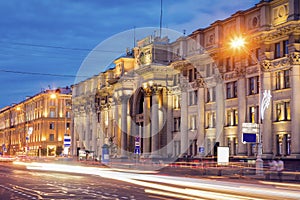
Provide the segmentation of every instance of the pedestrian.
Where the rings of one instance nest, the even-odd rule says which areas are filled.
[[[280,158],[277,163],[277,174],[281,183],[282,180],[282,176],[284,168],[284,163]]]
[[[276,161],[276,160],[273,159],[270,163],[269,161],[270,170],[274,172],[277,171],[277,165],[278,165]]]

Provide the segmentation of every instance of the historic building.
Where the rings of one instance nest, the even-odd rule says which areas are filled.
[[[139,152],[143,157],[171,157],[189,155],[197,157],[202,156],[212,156],[216,154],[216,146],[228,146],[232,157],[242,157],[255,158],[257,154],[257,143],[242,143],[243,123],[255,123],[260,125],[260,130],[256,137],[261,138],[263,158],[270,158],[277,156],[284,156],[288,158],[300,158],[300,152],[300,107],[297,100],[300,96],[298,87],[300,83],[300,41],[299,0],[266,0],[260,2],[250,9],[243,11],[238,11],[227,19],[215,21],[208,27],[196,30],[188,36],[183,36],[171,42],[166,38],[151,36],[139,41],[132,51],[114,60],[114,66],[96,76],[92,77],[73,86],[73,101],[74,123],[73,141],[72,145],[74,155],[79,148],[94,151],[99,157],[104,144],[109,144],[111,157],[127,157]],[[263,117],[261,110],[261,100],[265,90],[270,90],[272,96],[269,107],[265,109]],[[244,38],[246,43],[238,49],[232,48],[229,44],[234,38]]]
[[[11,155],[16,155],[45,156],[54,156],[62,154],[65,148],[65,153],[68,153],[67,148],[68,144],[64,145],[64,138],[71,135],[71,129],[72,125],[71,118],[71,88],[60,88],[55,90],[45,90],[31,97],[27,97],[24,101],[18,103],[4,108],[0,112],[0,135],[2,147],[1,150],[2,154]]]

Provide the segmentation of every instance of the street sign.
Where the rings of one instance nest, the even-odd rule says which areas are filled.
[[[243,123],[242,126],[242,143],[256,143],[256,137],[258,133],[259,135],[259,124],[253,123]]]
[[[242,142],[245,143],[256,143],[256,135],[258,134],[254,133],[243,133],[242,136]]]
[[[140,147],[138,146],[136,146],[134,150],[135,155],[136,154],[140,154]]]
[[[205,149],[203,148],[205,147],[199,147],[199,153],[202,154],[203,154]]]
[[[31,135],[33,131],[33,127],[29,127],[28,130],[28,135]]]
[[[242,132],[245,133],[259,133],[259,124],[253,123],[242,123]]]
[[[139,136],[136,136],[135,139],[136,142],[139,142],[140,140]]]
[[[64,136],[64,147],[70,147],[71,145],[71,136]]]

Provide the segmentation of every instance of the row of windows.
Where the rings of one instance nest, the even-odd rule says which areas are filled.
[[[290,70],[281,70],[283,71],[278,71],[274,73],[275,78],[274,82],[274,88],[275,90],[279,90],[289,88],[291,87],[290,80]],[[247,94],[250,95],[258,94],[259,92],[259,85],[260,79],[259,81],[259,76],[255,76],[247,79]],[[233,82],[226,83],[226,97],[227,99],[234,98],[238,97],[237,86],[237,81],[233,81]]]
[[[273,119],[274,122],[285,121],[290,121],[291,119],[290,102],[279,102],[275,104],[275,115]],[[228,126],[237,126],[238,124],[238,111],[235,107],[235,109],[228,109],[226,112],[226,118],[225,125]],[[248,116],[247,121],[250,123],[259,123],[259,107],[257,106],[252,106],[248,107]],[[206,122],[205,127],[208,128],[214,128],[216,125],[216,113],[213,111],[206,113]],[[191,115],[189,124],[190,124],[189,128],[193,130],[198,128],[197,127],[197,119],[196,115]],[[175,118],[174,126],[174,130],[176,130],[180,131],[180,128],[178,130],[178,124],[180,126],[180,118]]]
[[[55,130],[55,122],[50,122],[49,125],[49,129],[51,130]],[[70,129],[70,122],[67,122],[66,125],[65,129],[66,127],[66,130],[68,130]]]

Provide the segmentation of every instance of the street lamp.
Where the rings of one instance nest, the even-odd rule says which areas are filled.
[[[270,90],[265,90],[263,94],[263,99],[261,99],[262,91],[261,89],[262,87],[261,69],[259,65],[258,67],[259,85],[259,89],[258,93],[259,97],[259,105],[260,111],[259,120],[258,125],[259,123],[259,129],[257,147],[256,167],[256,174],[258,175],[262,175],[263,173],[263,169],[262,150],[262,137],[261,124],[264,118],[264,113],[266,109],[269,106],[271,97]],[[251,55],[252,53],[248,51],[247,50],[245,46],[246,45],[246,41],[244,37],[240,36],[239,36],[232,39],[231,40],[230,45],[233,49],[238,50],[243,50],[247,52],[245,53],[250,53],[251,58],[254,58],[256,61],[258,65],[259,63],[258,58],[255,56]]]

